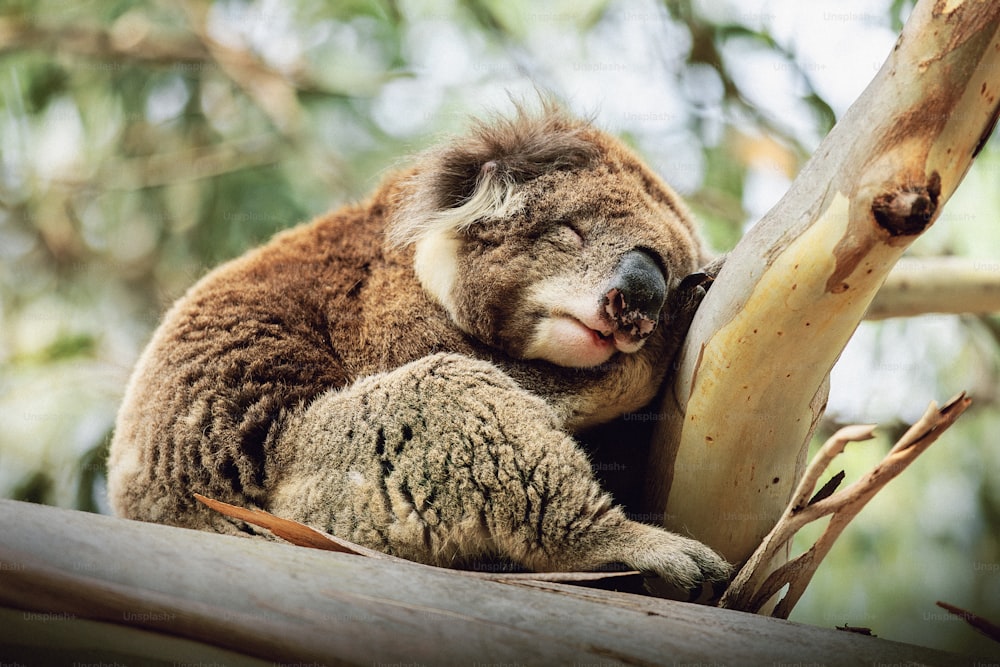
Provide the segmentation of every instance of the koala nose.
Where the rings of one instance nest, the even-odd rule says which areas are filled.
[[[618,331],[627,334],[635,340],[644,339],[654,330],[666,298],[666,280],[658,265],[647,252],[639,250],[634,250],[625,254],[614,273],[611,282],[611,287],[602,300],[605,312]]]

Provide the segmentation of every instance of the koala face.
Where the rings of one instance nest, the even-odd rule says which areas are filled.
[[[534,117],[522,111],[514,120],[478,126],[472,136],[429,155],[410,178],[411,193],[390,225],[390,240],[398,244],[414,243],[414,268],[424,288],[444,307],[457,326],[484,343],[518,359],[541,359],[565,367],[593,367],[607,362],[614,354],[635,354],[669,314],[662,312],[668,291],[698,266],[702,251],[687,214],[676,195],[618,141],[550,106]]]

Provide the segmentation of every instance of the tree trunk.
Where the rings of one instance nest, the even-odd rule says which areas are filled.
[[[915,8],[891,55],[867,89],[816,151],[784,198],[734,249],[697,314],[679,359],[677,377],[663,404],[653,445],[645,512],[665,516],[664,525],[704,541],[735,563],[743,563],[780,517],[801,474],[811,434],[824,409],[828,374],[889,272],[906,248],[931,224],[958,185],[997,120],[1000,81],[1000,3],[970,0],[922,0]]]
[[[0,658],[30,656],[25,665],[79,662],[82,654],[91,662],[154,657],[166,664],[192,661],[192,644],[162,637],[168,635],[209,644],[219,663],[231,664],[232,652],[276,662],[316,662],[328,664],[465,664],[510,663],[549,665],[592,664],[778,664],[832,659],[839,665],[905,664],[968,665],[970,658],[879,639],[715,608],[552,583],[497,583],[443,569],[186,530],[0,499],[0,608],[0,654]],[[116,645],[95,645],[92,634],[66,638],[82,624],[86,632],[112,638]],[[162,635],[156,639],[132,629],[130,633],[103,624],[123,624]]]

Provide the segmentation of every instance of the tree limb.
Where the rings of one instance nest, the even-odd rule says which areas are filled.
[[[794,490],[805,461],[809,438],[825,406],[824,384],[831,369],[895,262],[939,214],[992,130],[1000,109],[1000,3],[921,0],[913,11],[892,54],[867,89],[820,146],[783,199],[733,250],[698,312],[676,366],[678,370],[658,416],[649,469],[646,512],[665,516],[665,526],[706,542],[734,563],[743,563],[776,524]]]
[[[249,50],[232,48],[218,43],[208,36],[204,27],[207,6],[184,2],[182,6],[194,35],[187,33],[169,34],[153,27],[141,14],[130,11],[109,28],[90,25],[53,25],[28,21],[21,18],[0,17],[0,54],[30,49],[43,50],[110,62],[116,66],[122,60],[157,66],[216,67],[236,84],[262,111],[283,136],[294,136],[301,123],[303,114],[297,95],[299,91],[317,92],[320,88],[302,72],[278,72],[268,66]]]
[[[57,622],[65,629],[86,619],[207,643],[274,662],[371,665],[378,663],[470,664],[495,662],[552,665],[619,663],[631,665],[688,664],[763,664],[813,662],[817,655],[833,655],[843,664],[907,663],[947,666],[968,665],[970,657],[721,609],[548,582],[495,582],[440,569],[163,526],[0,499],[0,640],[6,655],[11,646],[27,647],[35,660],[49,648],[43,633]],[[145,642],[100,647],[87,635],[78,635],[90,658],[108,663],[141,650]],[[133,662],[170,662],[162,653]],[[175,662],[191,662],[189,657],[171,656]],[[23,610],[18,614],[4,613],[3,607]]]
[[[91,25],[49,25],[27,21],[18,17],[0,17],[0,55],[21,50],[39,50],[107,61],[125,59],[155,65],[197,64],[211,62],[209,53],[199,40],[185,34],[168,34],[152,30],[151,26],[133,17],[130,23],[121,23],[118,32]]]
[[[865,320],[877,320],[894,317],[907,317],[929,313],[966,314],[979,314],[1000,313],[1000,257],[992,261],[953,257],[932,257],[928,258],[902,258],[889,274],[865,314]]]

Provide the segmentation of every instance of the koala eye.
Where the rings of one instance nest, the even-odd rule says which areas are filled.
[[[576,248],[582,248],[585,244],[585,237],[582,231],[577,226],[570,222],[564,221],[560,223],[560,237],[565,239],[573,244]]]

